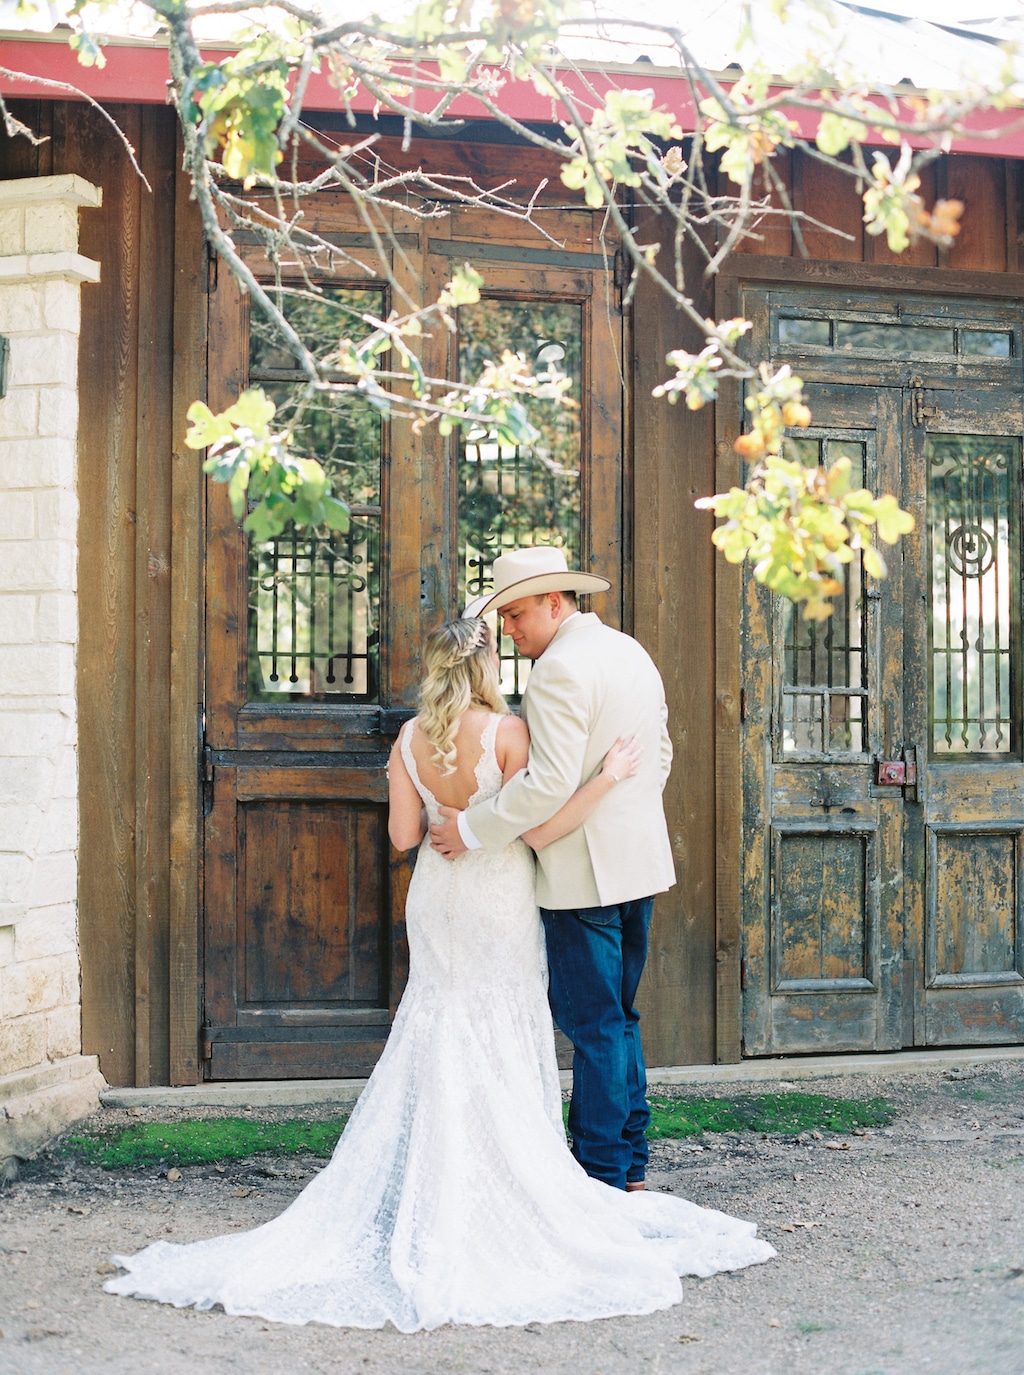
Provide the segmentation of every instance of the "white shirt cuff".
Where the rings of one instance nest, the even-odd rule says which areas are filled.
[[[482,848],[482,844],[473,833],[466,818],[466,813],[463,811],[458,813],[457,822],[458,830],[463,843],[468,850],[476,850]]]

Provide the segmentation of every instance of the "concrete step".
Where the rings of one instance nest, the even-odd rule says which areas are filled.
[[[648,1086],[722,1086],[737,1083],[766,1084],[823,1078],[927,1072],[1024,1059],[1024,1046],[908,1050],[876,1054],[811,1056],[745,1061],[735,1064],[649,1068]],[[108,1088],[99,1094],[102,1105],[113,1108],[146,1107],[277,1108],[331,1105],[351,1109],[365,1085],[366,1079],[324,1079],[318,1080],[205,1082],[194,1086],[126,1088]],[[562,1088],[571,1089],[572,1071],[561,1071]]]

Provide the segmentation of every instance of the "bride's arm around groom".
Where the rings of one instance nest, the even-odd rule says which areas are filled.
[[[606,753],[619,736],[636,735],[643,750],[638,770],[608,794],[579,828],[553,842],[538,854],[538,904],[552,908],[605,905],[671,887],[675,877],[661,794],[672,762],[664,694],[657,668],[637,641],[604,625],[595,614],[570,614],[533,665],[522,709],[531,737],[528,767],[509,781],[496,797],[469,809],[464,818],[471,833],[484,848],[495,851],[553,816],[581,785],[598,774]]]

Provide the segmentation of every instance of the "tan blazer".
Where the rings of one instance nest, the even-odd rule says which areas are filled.
[[[537,901],[543,908],[560,909],[613,904],[652,895],[674,885],[675,873],[661,797],[672,759],[663,684],[653,661],[636,640],[603,624],[596,614],[577,614],[564,622],[541,657],[533,664],[521,708],[532,735],[528,765],[492,798],[469,809],[465,816],[473,833],[487,850],[499,850],[524,832],[550,818],[582,784],[597,774],[605,754],[617,737],[636,733],[644,747],[638,774],[615,785],[582,826],[543,849],[538,856]]]

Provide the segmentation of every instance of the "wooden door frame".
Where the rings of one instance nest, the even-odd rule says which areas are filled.
[[[202,802],[201,795],[204,641],[203,606],[205,483],[200,456],[185,445],[186,412],[193,399],[207,400],[211,344],[209,318],[210,292],[216,280],[217,262],[208,251],[187,178],[179,169],[176,180],[175,291],[173,389],[174,419],[172,460],[173,532],[170,576],[172,601],[170,834],[171,838],[170,913],[170,1083],[186,1086],[200,1082],[199,1042],[202,1013]],[[623,389],[619,431],[621,450],[621,491],[617,510],[624,572],[628,573],[631,533],[624,509],[631,473],[628,414],[631,389],[628,374]],[[537,262],[566,271],[578,261],[590,267],[595,254],[571,250],[554,252],[529,248],[515,252],[515,261]],[[627,624],[632,618],[632,584],[628,576],[621,590],[621,613]],[[630,357],[629,319],[615,315],[622,332],[622,359]],[[432,429],[418,451],[441,443]],[[428,234],[422,234],[423,270],[429,255]],[[405,510],[419,520],[418,503],[406,502]],[[421,482],[422,453],[411,476]],[[424,610],[424,619],[436,617],[436,607]]]
[[[716,860],[716,1062],[737,1064],[741,1058],[742,1005],[741,968],[742,775],[741,736],[743,701],[740,631],[744,581],[742,565],[731,565],[718,555],[715,562],[715,801],[717,821]],[[715,283],[715,319],[733,318],[738,315],[741,286],[787,284],[847,290],[880,291],[892,295],[911,293],[942,294],[1017,302],[1024,298],[1024,273],[997,273],[764,257],[757,255],[734,255],[725,260]],[[742,387],[735,379],[723,379],[715,409],[716,491],[725,491],[741,482],[741,463],[732,445],[740,432]]]

